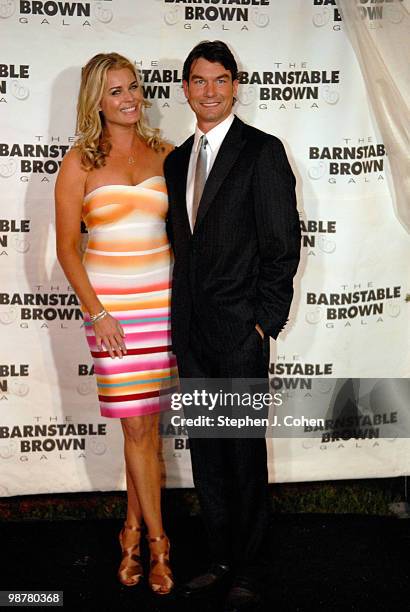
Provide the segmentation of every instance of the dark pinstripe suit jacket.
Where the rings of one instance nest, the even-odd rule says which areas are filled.
[[[175,257],[173,280],[171,318],[173,349],[176,354],[183,352],[189,343],[190,325],[194,321],[206,343],[219,353],[237,348],[258,322],[266,334],[276,338],[286,322],[293,294],[293,279],[299,262],[300,240],[299,218],[296,210],[295,179],[287,159],[282,143],[276,138],[244,123],[236,117],[219,150],[207,180],[199,207],[195,230],[191,233],[186,206],[186,186],[188,166],[193,142],[193,135],[167,157],[164,170],[169,196],[168,230]]]

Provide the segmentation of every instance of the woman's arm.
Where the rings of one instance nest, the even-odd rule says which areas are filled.
[[[55,189],[57,256],[67,278],[81,302],[91,315],[95,315],[103,310],[103,306],[99,300],[90,282],[86,271],[82,263],[79,246],[80,242],[81,213],[83,204],[87,172],[81,168],[80,153],[74,149],[67,153],[63,160],[58,176]],[[113,359],[117,354],[120,358],[126,351],[123,338],[124,334],[120,324],[109,314],[94,324],[94,328],[98,349],[102,351],[102,343]]]

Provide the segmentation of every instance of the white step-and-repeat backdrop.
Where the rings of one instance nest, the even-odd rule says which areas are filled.
[[[140,0],[36,1],[0,0],[0,120],[0,496],[65,491],[112,490],[124,488],[121,423],[100,417],[95,384],[77,300],[56,260],[53,187],[61,159],[74,141],[76,101],[82,64],[98,52],[116,51],[131,58],[141,70],[146,96],[152,103],[149,120],[177,145],[193,131],[194,118],[181,89],[181,66],[189,50],[202,39],[222,39],[230,45],[239,60],[242,75],[236,113],[246,121],[283,139],[296,176],[303,240],[303,253],[289,325],[271,349],[271,374],[296,377],[302,386],[313,376],[329,382],[322,390],[330,395],[334,377],[405,377],[409,375],[408,328],[405,299],[410,254],[407,234],[397,220],[389,190],[389,168],[385,148],[371,114],[362,77],[334,0]],[[317,437],[268,440],[271,481],[293,481],[409,474],[410,442],[397,434],[386,438],[378,425],[398,418],[387,399],[383,406],[362,408],[368,417],[357,438],[320,432]],[[181,435],[162,441],[167,487],[192,485],[187,440]],[[401,18],[388,4],[361,0],[357,7],[370,27],[378,28]]]

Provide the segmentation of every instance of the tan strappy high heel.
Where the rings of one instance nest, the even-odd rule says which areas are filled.
[[[159,536],[153,537],[147,536],[149,544],[161,541],[165,539],[167,544],[165,552],[159,553],[153,553],[151,549],[151,556],[149,580],[150,587],[155,594],[160,595],[168,595],[172,590],[174,586],[174,581],[169,561],[169,556],[170,544],[167,537],[164,533]]]
[[[139,583],[143,575],[143,571],[140,554],[140,538],[137,543],[124,549],[123,542],[123,538],[124,530],[130,530],[136,532],[141,532],[141,527],[129,525],[124,523],[124,525],[119,535],[119,540],[122,551],[122,560],[117,575],[120,582],[126,586],[134,586]]]

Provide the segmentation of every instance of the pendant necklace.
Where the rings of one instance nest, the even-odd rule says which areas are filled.
[[[128,164],[132,165],[136,163],[136,161],[134,157],[133,156],[129,156],[128,159]]]

